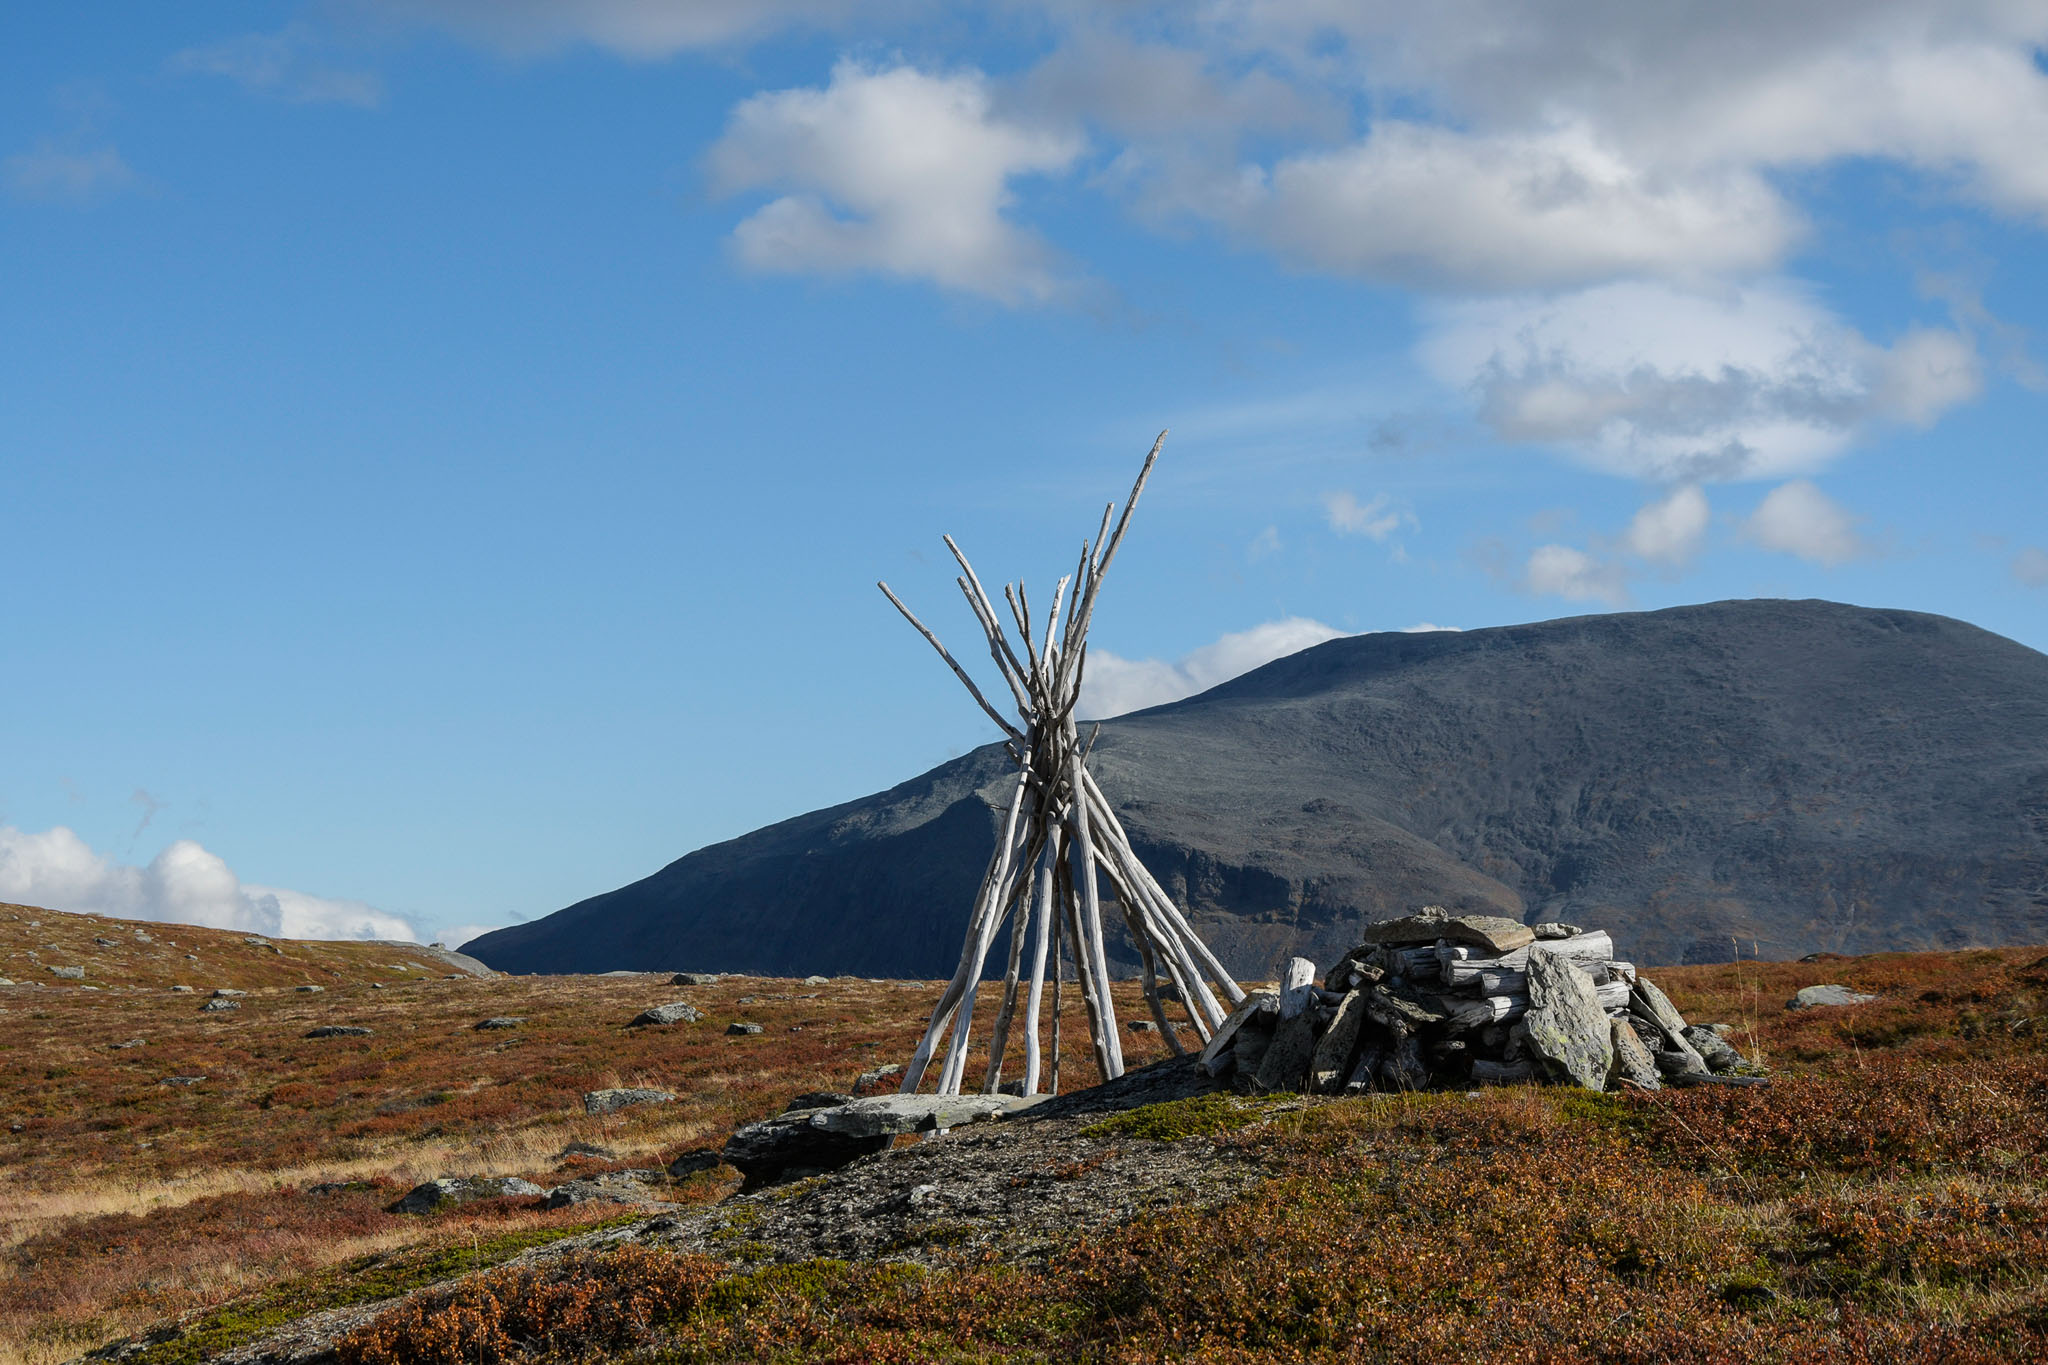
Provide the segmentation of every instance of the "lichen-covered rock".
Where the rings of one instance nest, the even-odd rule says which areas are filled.
[[[1590,975],[1569,960],[1540,946],[1531,949],[1528,965],[1530,1008],[1524,1019],[1530,1049],[1553,1078],[1567,1079],[1593,1091],[1605,1090],[1613,1060],[1612,1031]]]
[[[340,1037],[370,1037],[374,1031],[367,1027],[347,1025],[327,1025],[317,1027],[306,1032],[303,1036],[308,1039],[320,1039]]]
[[[1310,1064],[1309,1086],[1316,1094],[1336,1094],[1344,1086],[1366,1012],[1364,994],[1358,990],[1345,994],[1317,1046]]]
[[[702,1018],[701,1012],[686,1002],[673,1002],[646,1009],[629,1021],[627,1027],[643,1027],[695,1022]]]
[[[229,999],[209,999],[200,1008],[202,1012],[219,1012],[240,1010],[241,1006],[240,1001]]]
[[[1717,1030],[1707,1027],[1688,1027],[1683,1034],[1703,1059],[1708,1070],[1718,1074],[1736,1070],[1746,1065],[1745,1060],[1737,1050],[1725,1040]]]
[[[1801,988],[1787,1004],[1786,1009],[1798,1009],[1846,1006],[1872,1002],[1878,999],[1877,995],[1857,992],[1837,983]]]
[[[1442,939],[1488,949],[1497,956],[1533,944],[1537,935],[1527,926],[1505,917],[1480,915],[1452,915],[1441,907],[1429,906],[1413,915],[1366,925],[1363,940],[1370,944],[1427,944]]]
[[[699,972],[677,972],[670,979],[670,985],[708,986],[717,984],[722,978],[719,974]]]
[[[628,1108],[651,1104],[672,1102],[677,1098],[673,1093],[650,1088],[608,1088],[586,1093],[583,1097],[583,1105],[586,1113],[595,1116],[607,1115]]]
[[[725,1031],[728,1036],[741,1036],[758,1035],[764,1032],[763,1026],[757,1023],[741,1022],[733,1022],[728,1025]]]
[[[516,1029],[525,1022],[525,1017],[509,1016],[494,1016],[477,1022],[471,1027],[478,1031],[490,1031]]]
[[[1290,1018],[1283,1017],[1276,1026],[1271,1043],[1260,1061],[1256,1074],[1256,1088],[1262,1092],[1301,1092],[1307,1088],[1309,1071],[1317,1043],[1315,1021],[1313,1013],[1305,1012]]]
[[[1631,988],[1630,1012],[1652,1023],[1662,1036],[1658,1065],[1665,1074],[1675,1074],[1673,1067],[1662,1060],[1666,1054],[1674,1054],[1680,1063],[1676,1070],[1704,1073],[1708,1070],[1704,1060],[1683,1034],[1687,1023],[1664,994],[1650,980],[1639,976]]]
[[[516,1177],[441,1177],[419,1185],[389,1207],[389,1212],[420,1215],[434,1213],[443,1209],[490,1198],[535,1196],[545,1193],[540,1186]]]
[[[1623,1019],[1611,1020],[1614,1080],[1628,1082],[1647,1090],[1661,1090],[1662,1084],[1654,1057],[1630,1021]]]
[[[552,1210],[595,1202],[626,1204],[660,1202],[656,1187],[663,1182],[664,1172],[656,1170],[638,1169],[608,1172],[572,1180],[547,1191],[542,1208]]]

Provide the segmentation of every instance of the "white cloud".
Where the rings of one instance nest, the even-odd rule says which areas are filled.
[[[1626,578],[1619,566],[1603,562],[1585,551],[1559,544],[1546,544],[1533,550],[1523,571],[1522,584],[1525,591],[1538,596],[1557,596],[1572,601],[1599,601],[1619,606],[1628,600]]]
[[[1070,288],[1041,239],[1005,218],[1015,176],[1064,172],[1082,152],[1082,142],[1070,133],[1024,125],[994,111],[987,79],[976,71],[934,76],[907,66],[874,70],[843,60],[825,89],[794,89],[757,95],[741,103],[707,159],[716,190],[724,195],[769,188],[789,190],[742,221],[732,235],[741,261],[761,270],[832,273],[867,271],[918,279],[1009,303],[1044,302]]]
[[[2048,551],[2038,547],[2029,546],[2021,549],[2013,559],[2010,566],[2013,576],[2022,584],[2031,587],[2048,587]]]
[[[1267,525],[1248,545],[1246,555],[1249,561],[1256,562],[1279,552],[1283,547],[1283,542],[1276,525]]]
[[[1272,661],[1346,634],[1309,618],[1290,617],[1226,635],[1176,661],[1129,660],[1095,647],[1089,648],[1078,714],[1093,719],[1112,717],[1182,699],[1208,689]]]
[[[1435,633],[1442,632],[1459,633],[1462,628],[1451,626],[1446,626],[1423,622],[1403,629],[1398,633]]]
[[[1678,566],[1690,561],[1698,552],[1709,523],[1710,511],[1707,497],[1697,485],[1687,484],[1677,488],[1664,498],[1647,504],[1637,512],[1623,536],[1624,547],[1642,559],[1669,566]]]
[[[245,90],[298,103],[342,103],[370,109],[382,102],[382,80],[374,71],[341,69],[324,64],[314,56],[315,40],[311,31],[299,25],[274,33],[250,33],[179,51],[168,61],[173,72],[219,76],[234,81]]]
[[[1979,389],[1980,369],[1973,343],[1956,332],[1922,329],[1909,332],[1890,348],[1875,346],[1788,281],[1707,290],[1628,281],[1553,298],[1513,297],[1437,306],[1430,311],[1420,358],[1437,378],[1475,393],[1483,421],[1504,440],[1550,445],[1604,472],[1649,479],[1691,481],[1780,477],[1817,470],[1845,448],[1874,421],[1899,420],[1925,425]]]
[[[1404,524],[1414,528],[1418,524],[1412,513],[1395,507],[1387,494],[1378,494],[1362,504],[1348,490],[1323,495],[1323,502],[1328,523],[1338,534],[1366,536],[1377,542],[1383,542]]]
[[[409,922],[360,902],[317,897],[290,890],[242,883],[223,860],[192,840],[173,841],[145,866],[126,865],[92,849],[69,828],[58,826],[37,835],[0,825],[0,899],[58,910],[238,930],[285,938],[416,939]]]
[[[10,190],[19,197],[37,201],[82,203],[132,186],[137,178],[114,146],[77,147],[46,138],[29,151],[11,155],[0,163]]]
[[[459,950],[472,939],[505,926],[493,924],[464,924],[443,927],[435,936],[435,941],[444,945],[452,950]]]
[[[1868,553],[1869,548],[1857,531],[1854,517],[1810,482],[1796,479],[1771,491],[1744,524],[1744,536],[1760,547],[1793,555],[1831,568]]]

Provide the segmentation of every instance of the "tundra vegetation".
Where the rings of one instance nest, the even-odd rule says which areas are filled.
[[[413,1183],[446,1174],[519,1175],[545,1186],[607,1169],[702,1166],[653,1192],[683,1206],[728,1198],[737,1176],[708,1162],[730,1129],[911,1053],[939,995],[939,983],[728,979],[678,987],[657,976],[449,979],[439,961],[385,945],[249,945],[238,935],[0,907],[0,975],[25,984],[0,988],[0,1360],[50,1362],[173,1318],[185,1326],[129,1359],[136,1365],[200,1360],[316,1308],[410,1295],[360,1322],[338,1344],[343,1365],[527,1361],[1351,1359],[1417,1361],[2001,1361],[2048,1357],[2048,962],[2041,947],[1660,969],[1656,978],[1688,1020],[1732,1025],[1731,1042],[1775,1073],[1771,1087],[1607,1094],[1527,1085],[1349,1097],[1205,1096],[1095,1122],[1088,1141],[1244,1153],[1262,1175],[1223,1203],[1162,1208],[1116,1226],[1078,1226],[1052,1250],[1022,1261],[927,1243],[912,1262],[776,1261],[742,1238],[728,1257],[627,1244],[514,1260],[525,1247],[651,1211],[598,1202],[547,1212],[535,1196],[481,1201],[418,1217],[385,1211]],[[583,1095],[621,1086],[671,1091],[676,1100],[587,1115]],[[1785,1010],[1796,990],[1826,983],[1878,997],[1858,1005]],[[640,1010],[683,998],[700,1021],[627,1029]],[[1166,1054],[1156,1034],[1123,1039],[1131,1067]],[[200,1012],[214,987],[247,990],[238,1012]],[[369,1027],[370,1035],[304,1038],[323,1024]],[[609,1156],[562,1155],[578,1142]]]

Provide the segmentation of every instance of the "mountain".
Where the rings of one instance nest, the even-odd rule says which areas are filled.
[[[1234,970],[1260,977],[1292,951],[1325,962],[1356,942],[1359,924],[1429,904],[1608,927],[1625,954],[1644,964],[2048,941],[2048,655],[1943,616],[1812,601],[1751,600],[1452,633],[1374,634],[1338,639],[1277,661],[1193,698],[1105,722],[1091,762],[1148,866]],[[1007,760],[993,744],[885,791],[696,851],[639,882],[464,945],[491,967],[518,972],[655,968],[936,977],[954,969],[969,904],[992,846]]]

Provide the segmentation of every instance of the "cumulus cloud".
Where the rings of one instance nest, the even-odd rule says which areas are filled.
[[[1545,544],[1532,551],[1523,570],[1520,586],[1532,595],[1560,597],[1570,601],[1599,601],[1614,605],[1624,604],[1628,599],[1626,575],[1619,566],[1602,560],[1584,550],[1560,544]]]
[[[1771,491],[1744,524],[1744,537],[1764,548],[1789,554],[1831,568],[1871,552],[1850,513],[1807,480],[1793,480]]]
[[[33,149],[9,156],[0,165],[9,190],[19,198],[47,202],[85,203],[128,188],[137,182],[133,171],[112,144],[84,147],[44,138]]]
[[[843,60],[824,89],[793,89],[757,95],[741,103],[707,159],[715,189],[724,195],[763,189],[788,190],[739,223],[732,236],[741,261],[766,271],[837,273],[867,271],[928,281],[1009,303],[1046,302],[1069,287],[1044,242],[1006,217],[1016,176],[1063,172],[1081,155],[1082,142],[1072,133],[1028,125],[995,112],[987,79],[976,71],[933,75],[905,65],[877,70]]]
[[[1688,562],[1698,553],[1709,523],[1710,511],[1707,497],[1697,485],[1688,484],[1675,489],[1665,497],[1647,504],[1637,512],[1623,536],[1622,543],[1629,552],[1653,563],[1677,567]]]
[[[1819,469],[1874,421],[1893,420],[1925,425],[1979,390],[1982,371],[1972,342],[1956,331],[1911,330],[1890,347],[1875,346],[1789,281],[1769,281],[1717,290],[1628,281],[1549,298],[1521,296],[1442,305],[1432,310],[1420,357],[1437,378],[1474,393],[1482,420],[1504,440],[1548,445],[1605,472],[1666,482],[1781,477]]]
[[[1404,524],[1413,527],[1418,523],[1412,513],[1394,506],[1388,494],[1379,494],[1362,503],[1349,491],[1340,491],[1324,495],[1323,502],[1328,523],[1333,530],[1343,535],[1363,535],[1377,542],[1383,542]]]
[[[1309,618],[1289,617],[1225,635],[1175,661],[1129,660],[1092,646],[1089,651],[1078,714],[1091,719],[1112,717],[1182,699],[1208,689],[1272,661],[1346,634]]]
[[[2048,551],[2038,547],[2029,546],[2021,549],[2012,560],[2010,567],[2013,576],[2022,584],[2031,587],[2048,587]]]
[[[94,850],[68,828],[59,826],[38,834],[0,825],[0,900],[69,911],[244,931],[285,938],[414,940],[418,937],[410,922],[360,902],[318,897],[290,890],[243,883],[223,860],[193,840],[181,839],[170,844],[145,866],[127,865]]]
[[[173,72],[217,76],[233,81],[247,91],[299,103],[343,103],[365,108],[377,107],[383,96],[382,80],[374,71],[341,69],[318,60],[313,32],[297,25],[275,33],[250,33],[179,51],[168,61]]]

